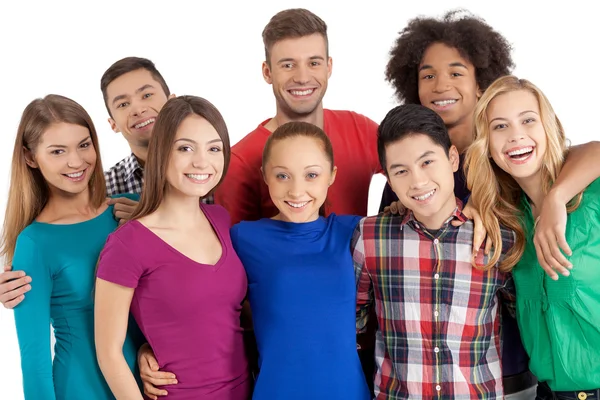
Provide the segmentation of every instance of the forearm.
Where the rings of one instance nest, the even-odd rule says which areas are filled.
[[[121,400],[143,400],[143,398],[136,381],[123,355],[122,351],[102,351],[98,350],[98,359],[99,365],[104,377],[116,399]]]
[[[556,196],[559,200],[565,204],[582,191],[600,176],[600,142],[591,142],[585,144],[571,147],[567,157],[557,179],[551,189],[550,193]]]

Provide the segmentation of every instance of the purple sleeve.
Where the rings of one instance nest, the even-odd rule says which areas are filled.
[[[136,288],[143,272],[143,268],[139,262],[127,248],[125,244],[112,233],[108,238],[104,248],[101,253],[98,264],[97,277],[104,280],[130,288]]]

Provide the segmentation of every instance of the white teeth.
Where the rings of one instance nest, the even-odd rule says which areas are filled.
[[[509,156],[513,156],[520,155],[532,152],[533,151],[533,147],[526,147],[524,148],[509,152],[508,153]]]
[[[209,175],[210,174],[184,174],[188,177],[192,179],[200,181],[208,179]]]
[[[309,202],[295,203],[288,202],[286,203],[295,208],[301,208],[305,206]]]
[[[84,171],[80,171],[80,172],[68,174],[64,174],[71,178],[77,178],[81,177],[84,173]]]
[[[453,104],[457,102],[457,100],[443,100],[439,101],[434,101],[434,105],[435,104],[439,106],[445,106],[451,104]]]
[[[156,119],[152,118],[146,121],[141,123],[134,126],[134,128],[139,129],[146,126],[151,123],[155,122],[155,120]]]
[[[413,198],[419,201],[423,201],[430,197],[434,194],[435,190],[435,189],[421,196],[413,196]]]
[[[308,89],[302,91],[294,90],[290,91],[293,95],[298,96],[303,96],[311,94],[314,90],[315,89]]]

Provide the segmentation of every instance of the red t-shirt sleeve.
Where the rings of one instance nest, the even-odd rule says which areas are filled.
[[[261,217],[260,208],[261,200],[259,190],[259,183],[256,178],[261,178],[261,174],[260,170],[254,171],[245,163],[243,159],[236,154],[232,152],[230,163],[227,173],[223,181],[215,193],[215,203],[220,205],[227,210],[231,218],[231,223],[234,224],[244,220],[256,220]]]
[[[105,245],[99,257],[97,273],[97,277],[104,280],[130,288],[136,288],[143,273],[143,269],[137,258],[133,256],[125,244],[114,233],[109,236]]]

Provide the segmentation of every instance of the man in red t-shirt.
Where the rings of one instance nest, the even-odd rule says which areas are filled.
[[[264,121],[232,148],[230,165],[223,183],[215,194],[215,202],[228,210],[234,224],[243,220],[255,220],[276,215],[277,210],[272,203],[261,173],[262,151],[267,138],[278,126],[291,121],[305,121],[321,127],[328,135],[333,145],[335,162],[338,169],[336,180],[330,189],[326,206],[326,213],[347,214],[366,216],[369,187],[373,175],[382,171],[377,156],[376,140],[378,125],[367,117],[350,111],[336,111],[323,109],[322,101],[332,69],[332,61],[328,53],[327,26],[318,16],[304,9],[289,9],[274,15],[263,31],[266,59],[263,63],[262,70],[265,81],[272,85],[276,101],[276,116]]]
[[[277,127],[291,121],[309,122],[322,128],[331,140],[334,152],[334,162],[338,169],[335,182],[329,190],[325,213],[348,214],[366,216],[369,188],[373,174],[383,172],[378,159],[377,144],[377,134],[378,124],[366,117],[351,111],[336,111],[324,109],[322,102],[332,70],[332,60],[328,52],[327,26],[322,19],[306,9],[287,9],[273,16],[262,33],[266,57],[261,69],[266,82],[271,84],[276,101],[276,116],[264,121],[253,131],[232,147],[230,164],[224,181],[215,194],[215,203],[222,205],[229,211],[233,223],[275,216],[278,212],[272,203],[261,170],[263,148],[268,137]],[[376,329],[376,318],[371,318],[372,323],[366,334],[358,336],[359,353],[369,388],[373,391],[374,357],[374,333]]]

